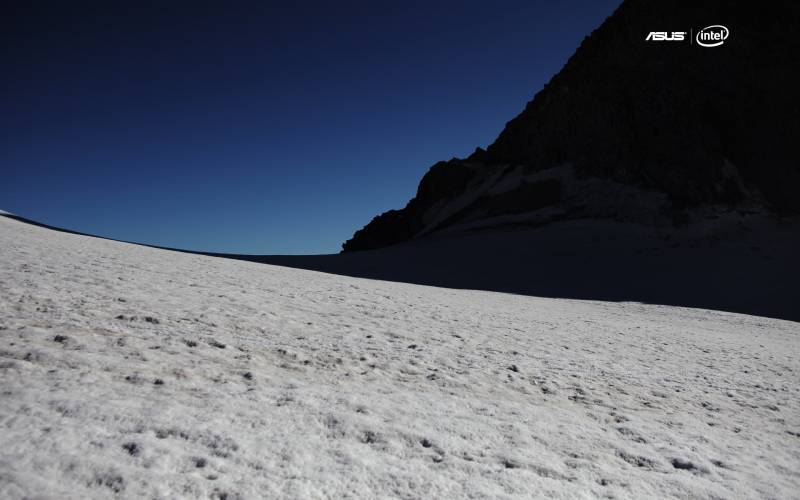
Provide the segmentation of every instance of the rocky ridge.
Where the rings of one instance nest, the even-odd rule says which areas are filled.
[[[468,158],[437,162],[422,179],[415,197],[402,209],[385,211],[343,244],[343,252],[384,247],[436,232],[516,223],[539,224],[567,218],[596,217],[666,225],[688,223],[699,206],[704,213],[737,210],[783,214],[800,212],[800,199],[795,194],[800,183],[800,163],[790,143],[800,135],[800,107],[794,93],[800,86],[800,52],[796,38],[787,27],[800,18],[800,6],[789,1],[758,5],[710,0],[674,3],[639,0],[627,0],[597,29],[589,35],[564,66],[486,150],[479,148]],[[726,25],[731,34],[720,47],[703,48],[688,38],[683,42],[647,42],[644,37],[653,30],[689,31],[715,24]]]

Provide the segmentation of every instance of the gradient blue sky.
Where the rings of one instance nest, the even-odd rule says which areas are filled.
[[[330,253],[379,212],[402,207],[415,192],[419,179],[435,161],[469,155],[477,145],[485,148],[564,63],[586,35],[612,13],[619,0],[532,1],[379,2],[243,2],[18,2],[2,6],[2,93],[0,99],[0,208],[44,223],[118,239],[197,250],[266,254]]]

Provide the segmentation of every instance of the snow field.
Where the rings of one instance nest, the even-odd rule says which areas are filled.
[[[800,323],[704,310],[637,304],[548,299],[366,280],[273,266],[183,254],[50,231],[0,216],[0,498],[595,498],[797,498],[800,490]]]

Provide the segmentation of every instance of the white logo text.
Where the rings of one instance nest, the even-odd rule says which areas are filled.
[[[695,38],[698,45],[705,47],[714,47],[722,45],[729,35],[729,31],[727,27],[720,25],[712,25],[698,31]]]
[[[646,41],[683,41],[686,34],[686,32],[651,32],[646,36]]]

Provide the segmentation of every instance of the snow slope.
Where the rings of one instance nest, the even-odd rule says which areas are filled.
[[[636,304],[550,299],[365,280],[295,269],[179,253],[52,231],[0,216],[0,498],[262,498],[415,498],[472,497],[476,498],[587,497],[797,498],[800,486],[800,323],[704,310]]]

